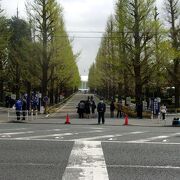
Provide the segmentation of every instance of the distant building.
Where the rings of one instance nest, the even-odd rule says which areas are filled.
[[[81,76],[81,84],[79,88],[80,91],[88,91],[89,90],[88,85],[88,76]]]

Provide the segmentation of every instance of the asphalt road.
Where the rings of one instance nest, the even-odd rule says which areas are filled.
[[[78,118],[71,119],[71,125],[64,125],[65,117],[60,117],[61,111],[66,111],[76,106],[74,100],[78,103],[78,97],[74,99],[60,109],[58,113],[50,115],[47,119],[41,118],[35,121],[27,121],[20,123],[4,122],[0,124],[0,180],[72,180],[83,179],[89,180],[93,179],[98,180],[153,180],[157,179],[162,180],[179,180],[180,174],[180,127],[163,126],[162,122],[159,123],[145,120],[139,124],[136,124],[138,120],[132,120],[129,126],[123,126],[123,119],[116,120],[106,118],[106,125],[97,125],[97,118],[79,120]]]

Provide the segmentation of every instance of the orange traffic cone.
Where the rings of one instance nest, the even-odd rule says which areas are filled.
[[[65,124],[71,124],[70,121],[69,115],[67,113]]]
[[[128,115],[126,113],[125,117],[125,121],[124,125],[128,125]]]

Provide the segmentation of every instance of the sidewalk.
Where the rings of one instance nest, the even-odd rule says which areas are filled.
[[[172,126],[172,122],[174,118],[175,117],[179,117],[180,119],[180,114],[169,114],[166,116],[166,120],[158,119],[156,118],[152,119],[142,118],[144,119],[132,118],[128,118],[128,125],[131,126],[145,126],[149,127],[153,126],[151,127],[167,126]],[[114,122],[113,124],[116,123],[114,124],[119,124],[124,125],[125,123],[125,122],[124,118],[118,118],[120,119],[114,118]],[[106,124],[112,124],[112,119],[108,118],[106,118]]]
[[[134,126],[153,127],[172,126],[172,122],[175,116],[180,118],[180,114],[167,114],[166,119],[166,121],[162,120],[154,119],[145,119],[129,118],[128,121],[128,126]],[[29,123],[59,123],[64,124],[66,116],[60,118],[52,117],[48,115],[40,114],[38,114],[37,119],[34,116],[32,121],[31,116],[29,116],[29,120],[24,121],[24,122]],[[85,119],[87,118],[81,119],[73,117],[72,118],[70,114],[71,125],[93,125],[97,124],[97,114],[95,118]],[[123,126],[125,122],[124,123],[124,118],[110,118],[106,117],[105,120],[105,125],[114,126]],[[13,122],[13,120],[9,120],[8,122],[8,108],[4,108],[0,107],[0,123],[4,123]],[[16,115],[14,113],[14,120],[16,119]]]
[[[16,120],[16,113],[14,109],[10,108],[0,107],[0,123],[5,123],[12,122]],[[29,115],[28,118],[30,120],[26,121],[28,120],[24,121],[24,122],[28,123],[29,122],[35,121],[36,120],[36,116],[31,117],[31,115]],[[37,118],[40,119],[46,118],[44,117],[47,115],[42,114],[38,114]],[[8,120],[8,111],[10,112],[10,116],[11,116]],[[33,121],[32,119],[33,117]],[[26,118],[27,120],[27,117]]]

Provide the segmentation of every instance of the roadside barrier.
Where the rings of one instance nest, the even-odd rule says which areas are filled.
[[[25,118],[25,120],[37,120],[38,115],[38,111],[37,110],[33,111],[34,110],[28,111],[29,110],[21,111],[23,110],[19,111],[19,114],[20,120],[24,120],[22,119]],[[14,109],[8,109],[8,121],[20,121],[18,120],[17,119],[17,113],[16,115],[17,111]]]

